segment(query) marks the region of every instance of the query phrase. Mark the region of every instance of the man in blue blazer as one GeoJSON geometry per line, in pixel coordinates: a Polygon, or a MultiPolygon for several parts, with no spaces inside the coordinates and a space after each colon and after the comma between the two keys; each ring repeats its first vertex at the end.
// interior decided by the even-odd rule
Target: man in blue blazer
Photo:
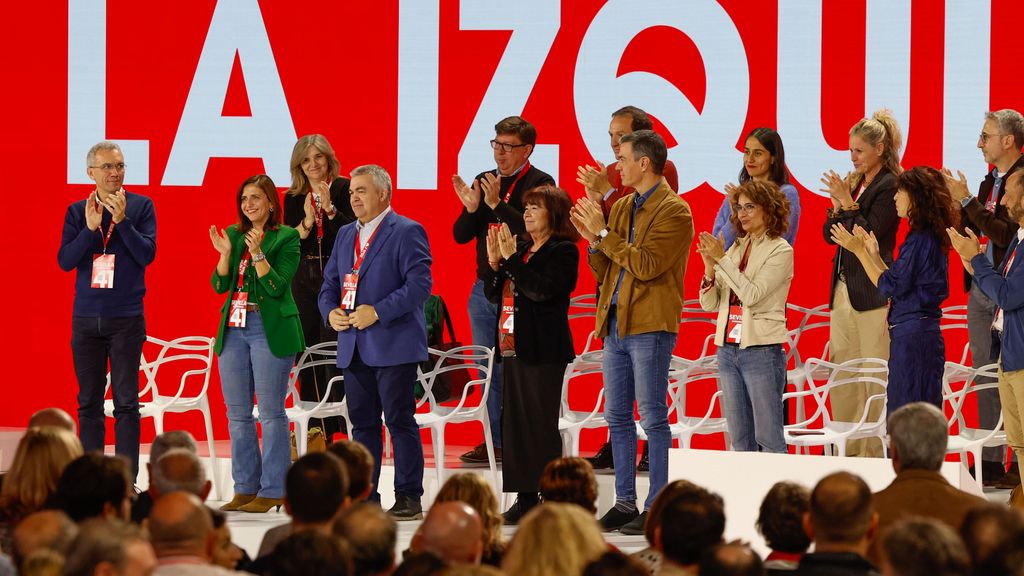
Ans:
{"type": "MultiPolygon", "coordinates": [[[[364,165],[351,172],[350,201],[357,221],[343,227],[338,233],[332,254],[324,270],[324,280],[319,296],[320,313],[338,333],[338,367],[343,369],[353,438],[367,446],[374,458],[373,484],[375,489],[379,481],[382,450],[381,428],[383,411],[395,448],[395,504],[388,513],[397,520],[422,519],[423,453],[418,426],[414,418],[416,370],[419,362],[428,360],[423,306],[431,291],[431,257],[426,233],[421,225],[394,212],[390,207],[392,184],[389,174],[378,165],[364,165]]],[[[370,496],[379,502],[379,491],[370,496]]]]}

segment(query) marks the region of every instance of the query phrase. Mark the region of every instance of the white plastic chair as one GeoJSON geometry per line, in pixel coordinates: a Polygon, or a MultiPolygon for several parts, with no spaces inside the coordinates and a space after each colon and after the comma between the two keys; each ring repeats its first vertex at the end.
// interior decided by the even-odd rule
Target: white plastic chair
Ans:
{"type": "Polygon", "coordinates": [[[592,410],[573,410],[568,403],[569,391],[573,379],[592,375],[603,376],[602,363],[587,356],[594,353],[584,353],[577,357],[575,361],[567,366],[563,382],[561,396],[561,409],[558,424],[563,443],[563,453],[567,456],[579,456],[580,434],[583,429],[607,427],[607,422],[604,417],[603,410],[604,390],[603,386],[599,388],[592,410]]]}
{"type": "MultiPolygon", "coordinates": [[[[213,362],[214,338],[198,336],[185,336],[169,341],[147,336],[146,345],[160,347],[153,360],[147,360],[145,348],[140,359],[140,370],[146,382],[139,395],[140,413],[141,418],[153,418],[156,435],[164,433],[164,415],[170,413],[182,413],[199,410],[203,416],[208,446],[212,480],[218,497],[221,493],[219,468],[217,461],[208,391],[213,362]],[[160,369],[177,377],[177,387],[172,395],[161,393],[158,382],[160,369]]],[[[104,416],[114,418],[114,401],[107,398],[104,402],[104,416]]],[[[106,376],[108,390],[110,383],[110,373],[106,376]]],[[[169,389],[165,384],[164,391],[169,389]]]]}
{"type": "MultiPolygon", "coordinates": [[[[957,305],[942,308],[942,315],[940,319],[940,329],[944,338],[948,342],[950,339],[949,332],[956,330],[964,330],[965,336],[968,330],[967,317],[967,305],[957,305]]],[[[959,360],[954,364],[961,365],[968,365],[968,357],[970,350],[968,338],[964,345],[959,360]]]]}
{"type": "Polygon", "coordinates": [[[444,351],[430,349],[431,356],[436,354],[438,358],[432,370],[422,375],[424,394],[419,405],[429,405],[429,412],[416,412],[415,419],[420,428],[430,428],[435,462],[435,470],[439,487],[444,483],[445,449],[444,431],[448,425],[469,422],[480,422],[483,429],[489,467],[493,486],[500,487],[487,407],[487,402],[493,365],[493,349],[477,345],[466,345],[444,351]],[[466,384],[456,406],[448,406],[435,402],[432,391],[433,385],[439,375],[467,369],[472,377],[479,376],[466,384]],[[472,406],[467,400],[477,387],[481,390],[479,402],[472,406]]]}
{"type": "MultiPolygon", "coordinates": [[[[1006,446],[1008,442],[1003,426],[1003,419],[1001,413],[994,429],[972,428],[966,424],[963,414],[963,407],[967,397],[980,391],[998,388],[998,364],[990,364],[976,369],[966,369],[966,379],[963,386],[956,390],[949,390],[944,393],[944,403],[948,403],[952,412],[949,422],[950,429],[946,453],[959,453],[963,465],[967,466],[967,453],[971,454],[975,465],[976,481],[979,487],[983,487],[983,466],[980,465],[983,448],[1006,446]],[[978,382],[978,378],[985,379],[983,383],[978,382]],[[952,432],[955,424],[958,432],[952,432]]],[[[965,367],[947,361],[947,371],[954,374],[965,374],[965,367]]],[[[944,388],[951,388],[946,380],[944,378],[944,388]]]]}
{"type": "Polygon", "coordinates": [[[885,448],[886,425],[886,392],[888,368],[885,360],[874,358],[853,359],[841,364],[836,364],[812,358],[807,360],[804,368],[808,386],[807,390],[783,394],[783,401],[793,398],[801,402],[808,396],[812,397],[816,407],[814,413],[803,421],[784,427],[786,443],[798,447],[822,446],[826,453],[831,453],[830,446],[835,446],[839,456],[846,456],[846,441],[864,438],[879,438],[885,448]],[[842,386],[866,384],[878,384],[882,389],[882,393],[870,395],[866,400],[862,416],[858,422],[841,422],[832,420],[828,407],[828,399],[833,390],[842,386]],[[815,384],[816,375],[822,370],[828,371],[827,381],[820,386],[815,384]],[[869,409],[880,404],[882,409],[875,420],[868,420],[869,409]]]}
{"type": "MultiPolygon", "coordinates": [[[[806,360],[800,351],[799,344],[804,335],[810,331],[830,328],[830,313],[827,303],[812,308],[808,308],[789,303],[787,303],[787,310],[801,315],[797,327],[787,332],[787,366],[792,359],[794,367],[787,369],[787,388],[792,387],[793,392],[802,392],[807,382],[805,368],[806,360]]],[[[805,404],[798,400],[795,404],[794,419],[796,423],[804,420],[806,416],[805,404]]],[[[827,339],[819,358],[828,359],[829,343],[827,339]]],[[[827,373],[820,372],[814,376],[819,379],[827,379],[827,373]]]]}
{"type": "Polygon", "coordinates": [[[342,416],[348,422],[347,404],[344,399],[340,401],[329,401],[333,387],[344,380],[342,375],[332,377],[328,382],[319,401],[301,400],[298,388],[298,376],[301,371],[321,366],[337,366],[337,344],[333,340],[307,347],[289,374],[288,390],[292,398],[292,406],[286,408],[286,414],[290,423],[295,425],[296,447],[297,453],[300,457],[306,453],[308,446],[309,421],[315,419],[342,416]]]}
{"type": "MultiPolygon", "coordinates": [[[[679,448],[689,449],[693,436],[724,433],[726,450],[731,449],[725,416],[713,417],[714,409],[721,404],[722,391],[718,385],[718,369],[717,356],[710,355],[693,362],[679,362],[679,357],[673,357],[673,362],[682,368],[673,369],[670,365],[668,390],[669,398],[669,415],[675,414],[676,421],[669,424],[672,439],[678,442],[679,448]],[[686,397],[686,387],[709,378],[715,382],[716,390],[708,400],[707,409],[701,414],[692,416],[687,414],[686,397]]],[[[637,421],[636,426],[638,438],[647,441],[647,434],[637,421]]]]}

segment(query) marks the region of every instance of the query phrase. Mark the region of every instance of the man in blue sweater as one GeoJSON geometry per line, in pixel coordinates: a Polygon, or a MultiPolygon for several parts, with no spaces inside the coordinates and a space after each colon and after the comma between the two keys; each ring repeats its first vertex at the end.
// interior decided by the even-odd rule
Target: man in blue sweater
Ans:
{"type": "Polygon", "coordinates": [[[115,452],[131,460],[133,479],[138,472],[140,434],[139,391],[140,356],[146,337],[143,303],[145,292],[145,268],[155,259],[156,225],[153,203],[147,197],[126,192],[122,187],[126,168],[122,151],[115,142],[103,141],[93,146],[87,154],[87,174],[97,185],[86,199],[71,204],[66,212],[57,263],[65,271],[77,270],[72,323],[72,356],[79,386],[78,401],[80,439],[86,451],[103,451],[105,438],[103,401],[109,360],[115,422],[115,452]]]}
{"type": "MultiPolygon", "coordinates": [[[[966,238],[953,228],[947,230],[953,245],[968,271],[974,275],[974,282],[997,306],[993,323],[993,347],[1000,345],[998,386],[1004,426],[1010,446],[1020,461],[1024,456],[1024,338],[1024,255],[1019,248],[1024,235],[1024,171],[1016,171],[1006,178],[1006,190],[999,203],[1007,209],[1009,217],[1019,226],[998,266],[989,261],[973,230],[966,228],[966,238]]],[[[1024,508],[1024,491],[1019,484],[1011,493],[1010,501],[1013,506],[1024,508]]]]}

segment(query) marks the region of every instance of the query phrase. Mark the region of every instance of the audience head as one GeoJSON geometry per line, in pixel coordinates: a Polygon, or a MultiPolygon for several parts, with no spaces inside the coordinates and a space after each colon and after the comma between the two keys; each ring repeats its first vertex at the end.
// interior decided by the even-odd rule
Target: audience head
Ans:
{"type": "Polygon", "coordinates": [[[729,201],[732,206],[730,220],[738,236],[743,237],[750,233],[757,235],[764,233],[773,238],[781,237],[788,230],[789,222],[790,204],[785,195],[774,182],[762,180],[750,180],[737,188],[730,195],[729,201]],[[740,208],[752,203],[754,208],[745,224],[740,215],[740,208]]]}
{"type": "Polygon", "coordinates": [[[700,576],[764,576],[765,569],[760,556],[748,546],[741,543],[728,543],[714,546],[704,554],[700,562],[699,572],[700,576]]]}
{"type": "Polygon", "coordinates": [[[155,500],[174,491],[183,491],[194,495],[205,502],[212,488],[212,483],[207,479],[204,466],[195,453],[184,448],[174,448],[164,453],[150,468],[151,478],[150,490],[155,500]]]}
{"type": "Polygon", "coordinates": [[[373,490],[372,477],[374,462],[372,455],[364,445],[354,440],[343,440],[332,443],[327,450],[342,460],[345,465],[349,484],[348,495],[352,502],[364,501],[373,490]]]}
{"type": "Polygon", "coordinates": [[[972,564],[976,566],[981,564],[998,548],[1009,539],[1019,535],[1024,535],[1024,515],[1018,510],[996,503],[990,503],[970,509],[965,516],[960,530],[960,534],[971,557],[972,564]]]}
{"type": "Polygon", "coordinates": [[[504,573],[492,566],[486,565],[482,565],[457,564],[446,567],[439,572],[439,576],[503,576],[504,573]]]}
{"type": "Polygon", "coordinates": [[[504,520],[499,511],[497,499],[489,483],[482,475],[471,473],[458,473],[448,478],[436,496],[433,503],[452,502],[462,502],[474,509],[481,519],[483,530],[484,555],[500,551],[505,547],[501,529],[504,520]]]}
{"type": "Polygon", "coordinates": [[[511,542],[503,561],[502,568],[505,573],[530,576],[551,576],[580,573],[587,564],[601,556],[608,549],[594,516],[574,504],[546,503],[532,509],[522,520],[511,542]],[[575,546],[565,546],[566,542],[573,542],[575,546]]]}
{"type": "MultiPolygon", "coordinates": [[[[630,144],[630,159],[639,164],[638,168],[642,171],[646,167],[654,175],[659,176],[663,174],[667,158],[667,147],[662,137],[652,130],[639,130],[623,136],[620,140],[620,156],[625,152],[621,147],[630,144]],[[645,157],[648,163],[642,162],[645,157]]],[[[642,179],[637,177],[634,181],[638,183],[642,179]]],[[[620,161],[620,169],[623,167],[620,161]]]]}
{"type": "Polygon", "coordinates": [[[154,439],[151,445],[149,459],[150,464],[157,462],[164,454],[173,449],[185,449],[195,454],[199,453],[198,452],[197,444],[193,436],[189,432],[182,430],[173,430],[157,435],[154,439]]]}
{"type": "Polygon", "coordinates": [[[666,504],[675,497],[686,492],[695,491],[701,489],[695,484],[686,480],[677,480],[667,483],[657,495],[648,512],[648,516],[645,523],[645,537],[648,543],[653,547],[655,544],[655,528],[660,526],[662,514],[666,504]]]}
{"type": "Polygon", "coordinates": [[[948,423],[942,411],[931,404],[923,402],[915,402],[899,408],[888,417],[887,429],[889,434],[893,465],[897,472],[913,469],[933,471],[938,471],[945,457],[948,438],[948,423]]]}
{"type": "Polygon", "coordinates": [[[27,516],[16,525],[12,532],[12,558],[16,566],[21,568],[25,560],[41,550],[48,550],[56,553],[62,558],[66,555],[71,544],[78,532],[78,527],[67,515],[60,511],[54,510],[42,510],[27,516]]]}
{"type": "Polygon", "coordinates": [[[27,429],[18,444],[11,466],[4,479],[0,493],[0,505],[8,517],[16,520],[41,508],[50,500],[57,488],[59,478],[69,463],[82,455],[83,451],[79,439],[66,429],[48,426],[27,429]]]}
{"type": "Polygon", "coordinates": [[[934,519],[918,518],[909,518],[897,522],[884,531],[881,541],[883,573],[892,576],[966,576],[969,572],[970,567],[968,554],[959,536],[948,526],[934,519]]]}
{"type": "Polygon", "coordinates": [[[785,162],[785,152],[781,137],[774,129],[766,127],[760,127],[752,130],[745,139],[744,152],[744,165],[739,174],[739,182],[743,184],[752,179],[766,179],[780,186],[789,183],[788,174],[785,162]]]}
{"type": "Polygon", "coordinates": [[[560,502],[578,505],[591,514],[595,514],[597,510],[595,504],[598,494],[596,477],[592,465],[586,459],[578,457],[564,457],[549,462],[545,467],[540,482],[540,491],[545,502],[560,502]]]}
{"type": "Polygon", "coordinates": [[[212,519],[201,500],[193,494],[178,491],[165,494],[155,502],[147,520],[147,525],[154,550],[158,558],[173,556],[192,556],[201,557],[208,561],[212,558],[216,537],[213,531],[212,519]]]}
{"type": "Polygon", "coordinates": [[[95,453],[87,453],[68,464],[58,482],[54,498],[55,506],[64,511],[73,521],[80,522],[87,518],[101,516],[128,520],[130,512],[130,494],[133,486],[129,476],[129,466],[126,460],[120,457],[110,457],[95,453]]]}
{"type": "Polygon", "coordinates": [[[47,407],[36,412],[30,417],[27,428],[40,427],[51,427],[62,428],[73,434],[76,434],[76,424],[73,418],[65,411],[56,407],[47,407]]]}
{"type": "Polygon", "coordinates": [[[805,530],[815,543],[817,551],[840,549],[865,554],[868,543],[874,533],[878,519],[873,509],[872,494],[868,486],[859,476],[846,472],[837,472],[826,476],[818,482],[811,494],[809,511],[804,518],[805,530]]]}
{"type": "Polygon", "coordinates": [[[65,557],[57,552],[47,549],[42,549],[35,552],[25,559],[18,568],[18,574],[21,576],[64,576],[65,557]]]}
{"type": "Polygon", "coordinates": [[[93,518],[81,523],[79,533],[72,543],[65,562],[65,576],[72,576],[148,576],[155,569],[157,561],[151,546],[142,530],[138,527],[120,520],[103,518],[93,518]]]}
{"type": "Polygon", "coordinates": [[[361,502],[344,509],[334,523],[333,534],[348,541],[353,558],[355,573],[363,575],[389,574],[395,565],[395,550],[397,538],[397,523],[383,511],[376,502],[361,502]]]}
{"type": "Polygon", "coordinates": [[[416,552],[427,552],[435,555],[451,564],[479,564],[483,551],[483,529],[480,517],[473,508],[462,502],[443,502],[434,504],[414,536],[410,548],[416,552]]]}
{"type": "Polygon", "coordinates": [[[756,525],[759,532],[763,536],[768,547],[776,551],[795,554],[802,554],[809,548],[811,541],[803,527],[803,518],[809,509],[810,491],[802,485],[792,482],[783,481],[773,485],[766,495],[761,504],[756,525]]]}
{"type": "Polygon", "coordinates": [[[981,576],[1024,576],[1024,533],[1017,532],[1003,542],[989,554],[989,556],[975,565],[974,574],[981,576]]]}
{"type": "Polygon", "coordinates": [[[958,226],[960,219],[960,207],[954,203],[943,174],[934,168],[927,166],[917,166],[900,174],[897,178],[898,191],[895,196],[896,209],[899,217],[908,219],[911,230],[928,232],[937,237],[944,251],[948,252],[951,246],[946,228],[958,226]]]}
{"type": "Polygon", "coordinates": [[[869,173],[880,165],[894,174],[899,174],[902,170],[900,163],[900,150],[902,146],[902,138],[899,126],[891,111],[883,108],[873,113],[871,117],[860,120],[850,130],[850,148],[857,173],[861,176],[869,173]]]}
{"type": "Polygon", "coordinates": [[[393,576],[438,576],[442,574],[451,567],[446,562],[430,553],[423,552],[421,553],[414,553],[407,556],[393,573],[393,576]]]}
{"type": "Polygon", "coordinates": [[[664,561],[670,561],[681,566],[696,566],[705,552],[722,541],[725,524],[724,503],[720,496],[694,484],[692,488],[675,495],[663,505],[659,524],[655,528],[655,548],[662,553],[664,561]]]}
{"type": "Polygon", "coordinates": [[[319,524],[331,521],[348,501],[348,478],[342,461],[331,453],[325,452],[311,452],[302,456],[288,469],[285,481],[285,507],[296,523],[319,524]]]}
{"type": "Polygon", "coordinates": [[[348,576],[354,574],[352,560],[348,545],[338,538],[313,530],[304,530],[290,535],[278,544],[270,558],[270,568],[268,573],[277,576],[348,576]]]}
{"type": "Polygon", "coordinates": [[[226,516],[224,512],[207,507],[206,510],[211,517],[213,529],[216,537],[215,545],[212,552],[211,563],[229,570],[235,570],[243,555],[241,550],[232,540],[231,532],[226,520],[226,516]]]}
{"type": "Polygon", "coordinates": [[[617,550],[609,550],[596,559],[589,563],[583,571],[581,576],[648,576],[648,569],[633,558],[617,550]]]}

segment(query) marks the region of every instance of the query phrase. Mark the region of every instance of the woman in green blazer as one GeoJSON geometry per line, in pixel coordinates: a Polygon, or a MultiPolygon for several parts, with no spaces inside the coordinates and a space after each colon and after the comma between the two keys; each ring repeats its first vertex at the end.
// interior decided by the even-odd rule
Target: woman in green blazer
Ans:
{"type": "Polygon", "coordinates": [[[211,282],[216,292],[230,294],[223,305],[215,350],[219,356],[220,379],[228,415],[235,497],[220,509],[250,512],[265,512],[283,502],[285,474],[290,463],[289,426],[284,407],[289,373],[295,354],[305,348],[296,306],[290,288],[299,262],[299,235],[294,229],[281,225],[282,212],[276,188],[268,175],[256,175],[243,182],[237,194],[239,222],[222,231],[211,225],[210,238],[220,257],[211,282]],[[259,406],[259,417],[263,432],[262,457],[253,416],[253,393],[259,406]]]}

